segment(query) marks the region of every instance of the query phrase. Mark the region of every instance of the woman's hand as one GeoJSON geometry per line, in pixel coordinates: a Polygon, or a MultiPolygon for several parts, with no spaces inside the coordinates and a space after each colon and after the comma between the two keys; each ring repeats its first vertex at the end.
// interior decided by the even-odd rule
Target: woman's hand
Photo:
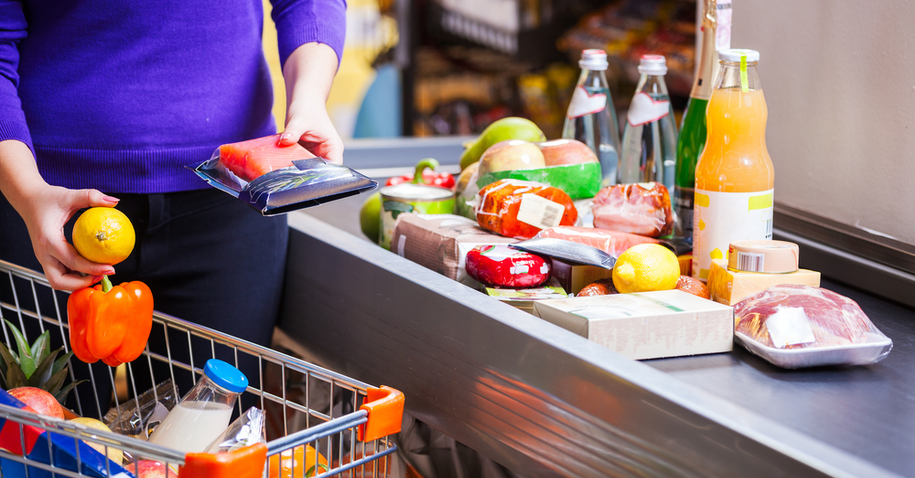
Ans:
{"type": "Polygon", "coordinates": [[[315,155],[342,164],[343,144],[327,113],[326,102],[337,68],[337,56],[333,49],[327,45],[319,43],[307,43],[297,48],[288,58],[283,67],[283,72],[287,95],[287,109],[285,130],[279,141],[281,145],[289,145],[299,142],[315,155]]]}
{"type": "Polygon", "coordinates": [[[114,207],[119,200],[95,190],[72,190],[49,185],[41,178],[31,152],[26,145],[18,141],[2,141],[0,145],[0,190],[25,221],[35,253],[51,286],[58,290],[73,290],[86,287],[99,280],[101,275],[109,275],[115,273],[112,266],[92,262],[80,256],[73,246],[67,242],[63,229],[68,220],[80,209],[97,206],[114,207]]]}

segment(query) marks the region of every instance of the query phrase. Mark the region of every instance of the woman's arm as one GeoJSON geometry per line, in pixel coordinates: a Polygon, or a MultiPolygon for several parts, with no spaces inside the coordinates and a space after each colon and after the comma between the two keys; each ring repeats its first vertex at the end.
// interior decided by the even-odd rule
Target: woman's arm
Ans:
{"type": "Polygon", "coordinates": [[[98,276],[114,274],[113,266],[94,263],[80,256],[72,245],[68,243],[64,235],[63,227],[73,214],[82,208],[96,206],[114,207],[119,201],[96,190],[71,190],[50,185],[44,181],[38,170],[30,149],[19,140],[0,141],[0,191],[25,221],[35,253],[52,287],[59,290],[73,290],[91,285],[98,280],[98,276]]]}
{"type": "Polygon", "coordinates": [[[302,45],[295,49],[285,62],[283,72],[287,94],[286,128],[280,140],[281,144],[289,145],[301,140],[304,146],[314,154],[337,163],[342,163],[343,144],[328,115],[326,108],[326,103],[338,66],[337,55],[331,47],[323,43],[311,42],[302,45]]]}

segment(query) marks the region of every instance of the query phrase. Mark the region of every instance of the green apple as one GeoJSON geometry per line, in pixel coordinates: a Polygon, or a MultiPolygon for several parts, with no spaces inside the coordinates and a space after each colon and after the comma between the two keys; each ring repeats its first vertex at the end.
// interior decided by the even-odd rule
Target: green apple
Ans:
{"type": "Polygon", "coordinates": [[[380,212],[382,203],[381,199],[380,192],[375,192],[368,197],[364,203],[360,211],[360,224],[362,232],[371,240],[376,243],[379,242],[381,231],[381,223],[380,212]]]}

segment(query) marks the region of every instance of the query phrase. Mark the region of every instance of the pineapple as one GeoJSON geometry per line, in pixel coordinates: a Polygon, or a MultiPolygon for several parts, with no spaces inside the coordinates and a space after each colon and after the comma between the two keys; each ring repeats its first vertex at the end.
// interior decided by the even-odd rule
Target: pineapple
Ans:
{"type": "Polygon", "coordinates": [[[65,349],[62,347],[50,353],[50,331],[46,331],[30,346],[22,334],[12,323],[4,319],[15,339],[19,354],[13,354],[0,340],[0,385],[6,390],[11,390],[18,387],[27,386],[39,388],[51,393],[62,404],[70,391],[78,384],[87,381],[82,380],[63,385],[68,373],[69,360],[73,353],[69,352],[58,358],[58,355],[65,349]]]}

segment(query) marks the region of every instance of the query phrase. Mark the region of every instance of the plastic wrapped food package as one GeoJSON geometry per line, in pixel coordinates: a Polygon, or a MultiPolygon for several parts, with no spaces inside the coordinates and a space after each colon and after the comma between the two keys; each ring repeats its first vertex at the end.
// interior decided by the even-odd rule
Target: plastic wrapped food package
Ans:
{"type": "Polygon", "coordinates": [[[594,219],[594,227],[602,229],[642,235],[652,237],[664,236],[671,233],[674,220],[668,190],[662,184],[655,182],[647,183],[621,184],[603,189],[594,197],[592,208],[594,219]]]}
{"type": "Polygon", "coordinates": [[[533,238],[550,238],[561,239],[591,246],[601,250],[612,256],[617,257],[634,245],[645,243],[659,243],[657,239],[627,233],[591,228],[568,226],[560,226],[542,230],[533,238]]]}
{"type": "Polygon", "coordinates": [[[487,245],[475,247],[468,253],[465,260],[467,273],[476,280],[487,285],[511,288],[532,288],[542,286],[550,277],[551,268],[549,260],[534,254],[510,248],[506,245],[487,245]]]}
{"type": "Polygon", "coordinates": [[[822,288],[790,284],[774,286],[747,298],[735,305],[735,334],[739,342],[752,352],[777,365],[786,368],[796,368],[825,365],[863,365],[875,363],[885,358],[892,348],[892,341],[876,328],[856,302],[844,296],[822,288]]]}
{"type": "Polygon", "coordinates": [[[571,226],[576,223],[578,215],[577,210],[570,197],[560,189],[532,182],[508,179],[501,179],[481,189],[477,195],[476,218],[481,227],[504,236],[522,239],[529,239],[543,229],[561,225],[571,226]]]}
{"type": "Polygon", "coordinates": [[[266,443],[265,422],[265,416],[263,410],[255,407],[251,407],[241,416],[230,424],[224,432],[207,448],[206,452],[211,453],[228,452],[259,443],[266,443]]]}

